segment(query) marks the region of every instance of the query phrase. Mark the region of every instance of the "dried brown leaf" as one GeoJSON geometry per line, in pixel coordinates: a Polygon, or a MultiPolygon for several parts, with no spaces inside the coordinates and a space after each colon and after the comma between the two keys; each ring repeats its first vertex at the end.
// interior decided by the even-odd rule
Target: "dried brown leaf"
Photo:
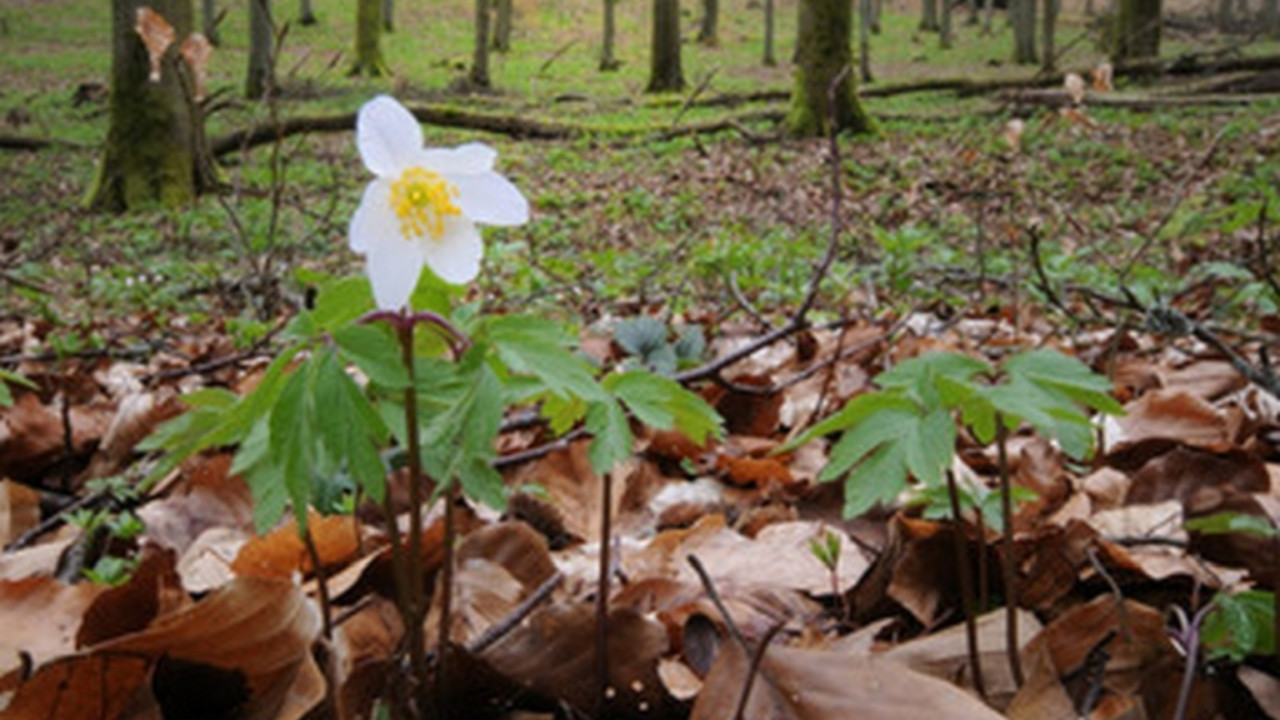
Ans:
{"type": "Polygon", "coordinates": [[[154,83],[161,80],[161,67],[164,55],[171,44],[175,41],[176,35],[174,29],[163,16],[147,6],[137,8],[135,29],[148,53],[150,68],[149,80],[154,83]]]}

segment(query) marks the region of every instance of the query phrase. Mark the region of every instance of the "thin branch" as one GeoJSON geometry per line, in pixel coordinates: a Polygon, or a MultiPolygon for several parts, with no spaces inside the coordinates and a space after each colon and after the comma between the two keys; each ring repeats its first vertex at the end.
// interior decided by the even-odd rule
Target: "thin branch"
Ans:
{"type": "Polygon", "coordinates": [[[490,626],[481,634],[466,645],[465,649],[469,655],[478,655],[503,638],[516,627],[535,609],[550,596],[553,591],[560,585],[564,577],[561,571],[557,571],[526,598],[508,615],[500,621],[490,626]]]}

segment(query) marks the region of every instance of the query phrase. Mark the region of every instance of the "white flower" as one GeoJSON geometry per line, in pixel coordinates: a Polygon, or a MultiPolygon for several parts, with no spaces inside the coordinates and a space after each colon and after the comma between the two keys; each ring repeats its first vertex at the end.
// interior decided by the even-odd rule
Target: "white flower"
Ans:
{"type": "Polygon", "coordinates": [[[454,148],[424,148],[421,127],[412,114],[394,99],[383,94],[362,106],[357,119],[357,145],[364,164],[377,177],[367,186],[361,203],[352,219],[348,235],[351,249],[366,256],[366,265],[377,303],[381,309],[396,310],[406,306],[425,262],[445,282],[463,284],[476,277],[484,250],[476,223],[511,226],[528,221],[528,203],[515,186],[493,170],[496,152],[485,144],[471,143],[454,148]]]}

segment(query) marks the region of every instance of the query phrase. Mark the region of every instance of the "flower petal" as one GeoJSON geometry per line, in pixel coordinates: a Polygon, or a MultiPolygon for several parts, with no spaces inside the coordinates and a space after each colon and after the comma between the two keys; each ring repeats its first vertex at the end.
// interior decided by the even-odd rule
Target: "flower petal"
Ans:
{"type": "Polygon", "coordinates": [[[460,191],[457,201],[463,213],[473,221],[487,224],[508,226],[524,224],[529,219],[529,206],[527,200],[511,182],[497,173],[487,172],[482,174],[449,176],[448,180],[460,191]]]}
{"type": "Polygon", "coordinates": [[[411,163],[414,157],[422,152],[423,138],[420,124],[406,108],[390,96],[381,95],[366,103],[361,109],[357,119],[357,145],[362,159],[369,170],[380,177],[394,176],[411,163]]]}
{"type": "Polygon", "coordinates": [[[443,175],[455,175],[478,174],[491,171],[496,163],[497,152],[489,146],[478,142],[470,142],[454,148],[432,148],[424,150],[418,159],[421,165],[443,175]]]}
{"type": "Polygon", "coordinates": [[[364,254],[377,245],[381,238],[390,237],[401,239],[398,220],[390,206],[390,182],[386,180],[374,180],[367,185],[360,204],[352,218],[348,233],[349,245],[353,251],[364,254]]]}
{"type": "Polygon", "coordinates": [[[366,270],[370,279],[376,302],[380,309],[395,310],[406,307],[421,274],[426,249],[423,242],[407,241],[397,234],[370,249],[366,257],[366,270]]]}
{"type": "Polygon", "coordinates": [[[439,240],[426,242],[426,263],[440,279],[453,284],[463,284],[475,278],[479,271],[480,262],[483,256],[483,246],[480,234],[474,223],[464,217],[455,216],[447,219],[444,232],[439,240]]]}

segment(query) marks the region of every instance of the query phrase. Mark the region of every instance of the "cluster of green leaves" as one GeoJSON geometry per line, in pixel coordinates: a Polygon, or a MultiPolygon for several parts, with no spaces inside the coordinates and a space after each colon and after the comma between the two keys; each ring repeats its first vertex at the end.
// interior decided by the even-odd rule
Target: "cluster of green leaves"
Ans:
{"type": "Polygon", "coordinates": [[[1122,408],[1110,395],[1111,383],[1077,360],[1054,350],[1033,350],[1006,358],[997,368],[982,360],[952,352],[931,353],[906,361],[876,377],[877,390],[854,397],[844,407],[788,444],[785,450],[829,434],[843,433],[831,449],[830,460],[818,477],[823,482],[845,479],[845,516],[858,516],[878,503],[893,501],[906,487],[912,476],[927,490],[941,488],[955,452],[958,419],[983,445],[996,441],[1000,424],[1010,432],[1025,423],[1058,442],[1069,457],[1084,459],[1093,449],[1093,430],[1088,409],[1120,415],[1122,408]]]}
{"type": "Polygon", "coordinates": [[[414,296],[414,306],[436,312],[470,339],[459,358],[441,334],[420,329],[415,338],[412,378],[405,367],[399,337],[385,322],[360,323],[358,318],[373,309],[367,280],[361,277],[330,281],[319,293],[315,309],[298,314],[283,334],[292,342],[266,369],[254,391],[242,397],[226,389],[206,389],[183,396],[191,411],[160,427],[144,447],[168,451],[150,477],[159,478],[192,454],[214,447],[239,445],[232,470],[246,476],[255,499],[255,522],[260,531],[274,525],[290,505],[303,527],[308,506],[327,513],[349,509],[352,492],[358,487],[375,499],[383,498],[388,464],[381,451],[392,443],[408,446],[404,401],[412,382],[424,472],[436,481],[437,492],[457,483],[471,499],[502,508],[507,493],[494,467],[495,443],[507,407],[538,406],[552,429],[560,434],[580,424],[594,437],[588,453],[594,469],[603,473],[632,452],[631,416],[654,427],[678,428],[698,441],[720,432],[720,418],[703,400],[671,380],[642,369],[619,370],[597,379],[595,369],[574,351],[576,340],[563,326],[535,317],[516,315],[472,315],[465,308],[453,312],[447,286],[427,279],[414,296]],[[362,387],[346,369],[354,366],[368,380],[362,387]]]}
{"type": "Polygon", "coordinates": [[[621,349],[629,355],[623,366],[643,368],[664,376],[674,375],[677,370],[696,364],[702,359],[706,349],[706,340],[699,325],[685,325],[676,333],[659,320],[650,316],[640,316],[618,321],[613,328],[614,340],[621,349]]]}
{"type": "Polygon", "coordinates": [[[104,535],[102,546],[108,550],[95,560],[93,566],[81,570],[87,579],[95,583],[113,586],[121,584],[128,580],[137,565],[137,559],[132,553],[114,554],[109,549],[121,543],[130,543],[144,532],[145,524],[129,507],[141,497],[139,491],[124,478],[116,476],[89,481],[85,488],[95,496],[106,496],[109,502],[101,507],[94,508],[84,507],[64,515],[67,523],[80,529],[83,534],[90,537],[100,532],[104,535]]]}
{"type": "MultiPolygon", "coordinates": [[[[1275,597],[1272,591],[1248,590],[1238,592],[1218,591],[1213,600],[1213,609],[1205,616],[1201,630],[1201,641],[1209,659],[1225,659],[1239,663],[1249,656],[1266,656],[1275,653],[1275,597]]],[[[1184,525],[1188,530],[1208,534],[1241,533],[1271,538],[1279,534],[1268,518],[1239,512],[1222,512],[1186,521],[1184,525]]]]}

